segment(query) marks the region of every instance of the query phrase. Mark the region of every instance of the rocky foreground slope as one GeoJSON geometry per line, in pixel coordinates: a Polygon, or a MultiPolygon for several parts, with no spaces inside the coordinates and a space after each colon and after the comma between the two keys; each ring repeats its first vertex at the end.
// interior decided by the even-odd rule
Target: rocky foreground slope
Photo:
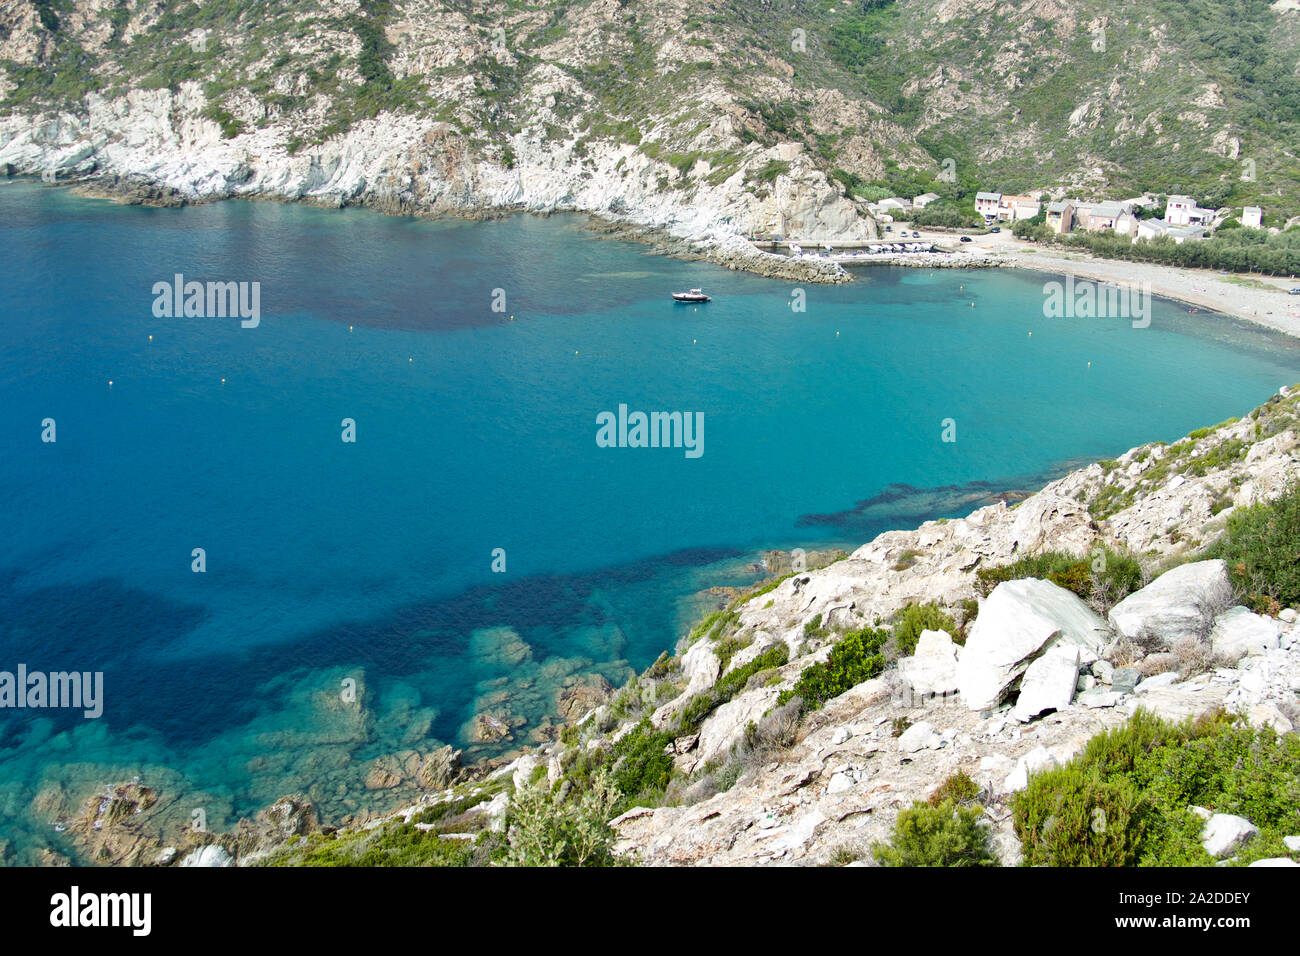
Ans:
{"type": "MultiPolygon", "coordinates": [[[[1244,589],[1224,561],[1201,555],[1239,509],[1276,498],[1300,477],[1300,385],[1282,392],[1248,416],[1075,471],[1011,507],[1002,501],[961,518],[883,534],[846,557],[806,555],[820,569],[792,571],[741,596],[702,622],[677,648],[612,697],[572,720],[557,741],[527,752],[506,766],[462,768],[450,750],[434,755],[420,802],[340,832],[320,827],[309,804],[289,797],[229,834],[161,834],[150,830],[151,809],[168,796],[128,783],[97,797],[72,824],[77,843],[90,860],[154,865],[311,862],[309,853],[340,848],[438,834],[437,846],[502,848],[514,835],[521,794],[550,791],[561,804],[589,787],[592,766],[603,763],[617,772],[659,759],[667,766],[653,793],[613,819],[615,853],[644,864],[819,864],[857,859],[891,832],[899,813],[959,770],[980,785],[984,819],[1001,863],[1020,860],[1008,802],[1037,771],[1067,762],[1091,737],[1144,709],[1174,720],[1223,709],[1286,735],[1300,725],[1300,625],[1297,612],[1244,589]],[[789,694],[805,686],[800,677],[852,635],[893,627],[887,668],[805,712],[789,694]],[[1093,589],[1082,588],[997,570],[1047,550],[1083,557],[1093,589]],[[913,648],[899,647],[899,611],[931,605],[945,623],[921,631],[913,648]],[[1136,580],[1112,591],[1106,562],[1126,562],[1136,580]]],[[[1246,824],[1215,818],[1206,824],[1213,855],[1228,857],[1239,847],[1246,824]]]]}

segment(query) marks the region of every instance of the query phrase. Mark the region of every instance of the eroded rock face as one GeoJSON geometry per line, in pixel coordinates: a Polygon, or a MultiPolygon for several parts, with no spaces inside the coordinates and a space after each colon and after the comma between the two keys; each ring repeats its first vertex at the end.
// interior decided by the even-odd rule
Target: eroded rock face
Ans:
{"type": "Polygon", "coordinates": [[[420,780],[423,785],[435,789],[444,789],[451,786],[458,780],[462,773],[461,760],[462,752],[447,745],[427,755],[424,760],[420,773],[420,780]]]}
{"type": "MultiPolygon", "coordinates": [[[[984,602],[969,635],[957,669],[957,683],[964,702],[973,710],[985,710],[997,705],[1015,686],[1035,658],[1050,646],[1058,644],[1091,651],[1095,656],[1106,643],[1110,632],[1104,621],[1074,594],[1050,582],[1030,579],[1000,583],[984,602]]],[[[1069,688],[1073,692],[1074,678],[1069,688]]]]}

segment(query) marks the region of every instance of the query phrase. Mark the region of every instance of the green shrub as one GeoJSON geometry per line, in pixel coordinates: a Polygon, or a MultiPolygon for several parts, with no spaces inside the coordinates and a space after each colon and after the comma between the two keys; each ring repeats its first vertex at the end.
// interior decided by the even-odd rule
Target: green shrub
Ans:
{"type": "Polygon", "coordinates": [[[616,835],[608,823],[620,798],[608,772],[600,771],[589,789],[566,798],[547,788],[526,785],[514,794],[508,811],[509,829],[509,847],[504,863],[511,866],[611,866],[621,862],[613,855],[612,848],[616,835]]]}
{"type": "Polygon", "coordinates": [[[673,734],[666,732],[655,732],[647,718],[622,736],[614,745],[613,786],[630,801],[641,800],[660,793],[666,788],[673,772],[673,760],[664,750],[673,742],[673,734]]]}
{"type": "Polygon", "coordinates": [[[1078,557],[1062,552],[1051,551],[1025,557],[1006,565],[977,569],[975,590],[986,597],[1001,582],[1027,578],[1047,579],[1087,600],[1099,591],[1108,595],[1113,602],[1142,586],[1142,569],[1137,559],[1130,555],[1103,549],[1101,553],[1078,557]]]}
{"type": "Polygon", "coordinates": [[[458,867],[471,865],[476,862],[475,843],[467,840],[446,839],[408,823],[385,826],[366,831],[331,834],[314,834],[301,843],[288,848],[265,861],[266,866],[347,867],[408,866],[458,867]]]}
{"type": "Polygon", "coordinates": [[[990,849],[990,830],[979,823],[983,808],[959,806],[950,801],[944,801],[935,806],[916,801],[911,808],[900,813],[888,843],[873,846],[873,855],[882,866],[899,867],[974,867],[997,866],[997,861],[990,849]]]}
{"type": "Polygon", "coordinates": [[[743,690],[753,675],[778,668],[788,662],[788,648],[783,644],[778,644],[758,654],[753,660],[726,673],[710,688],[695,695],[677,712],[677,734],[689,733],[696,729],[710,713],[743,690]]]}
{"type": "Polygon", "coordinates": [[[717,642],[714,648],[714,652],[720,663],[720,670],[725,671],[734,655],[739,651],[752,644],[753,639],[752,635],[743,638],[731,635],[717,642]]]}
{"type": "Polygon", "coordinates": [[[719,700],[719,704],[727,702],[745,686],[751,676],[761,671],[782,666],[788,662],[789,656],[788,648],[783,642],[764,651],[745,664],[732,670],[720,678],[712,689],[719,700]]]}
{"type": "Polygon", "coordinates": [[[1111,783],[1095,770],[1086,770],[1073,764],[1054,768],[1034,777],[1030,787],[1017,796],[1015,803],[1015,831],[1022,844],[1025,862],[1030,865],[1080,866],[1132,866],[1138,862],[1149,822],[1141,795],[1132,782],[1121,777],[1111,783]]]}
{"type": "Polygon", "coordinates": [[[1300,482],[1293,482],[1282,495],[1273,501],[1239,508],[1229,516],[1225,533],[1211,552],[1226,561],[1235,584],[1257,600],[1260,596],[1272,598],[1284,606],[1300,603],[1300,482]]]}
{"type": "Polygon", "coordinates": [[[964,804],[974,801],[980,794],[980,785],[964,771],[959,770],[943,781],[929,797],[928,802],[934,807],[946,801],[956,804],[964,804]]]}
{"type": "Polygon", "coordinates": [[[937,604],[933,603],[920,604],[910,603],[899,612],[894,621],[894,636],[901,655],[910,655],[915,649],[921,634],[925,630],[944,630],[951,636],[956,633],[958,629],[953,618],[937,604]]]}
{"type": "Polygon", "coordinates": [[[1093,738],[1072,762],[1034,776],[1013,802],[1013,819],[1027,865],[1090,866],[1164,866],[1209,865],[1213,862],[1200,846],[1201,820],[1187,809],[1192,805],[1246,817],[1260,829],[1260,836],[1237,855],[1241,864],[1275,851],[1281,837],[1293,833],[1300,821],[1300,738],[1290,734],[1279,737],[1270,728],[1256,729],[1221,713],[1176,725],[1141,710],[1125,724],[1093,738]]]}
{"type": "Polygon", "coordinates": [[[868,628],[846,634],[831,650],[825,663],[815,663],[804,669],[792,690],[782,692],[777,703],[783,705],[794,696],[801,697],[809,709],[819,708],[822,704],[864,681],[877,676],[883,671],[885,664],[881,649],[890,636],[888,630],[868,628]]]}

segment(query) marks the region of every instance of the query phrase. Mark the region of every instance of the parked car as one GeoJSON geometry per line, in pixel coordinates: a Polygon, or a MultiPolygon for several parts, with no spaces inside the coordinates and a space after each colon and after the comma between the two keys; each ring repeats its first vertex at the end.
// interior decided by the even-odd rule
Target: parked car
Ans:
{"type": "Polygon", "coordinates": [[[892,232],[892,226],[887,224],[884,228],[886,232],[892,232]]]}
{"type": "Polygon", "coordinates": [[[1296,287],[1289,290],[1289,295],[1300,295],[1300,287],[1296,287]]]}
{"type": "Polygon", "coordinates": [[[967,243],[973,240],[968,236],[960,236],[960,242],[967,243]]]}
{"type": "Polygon", "coordinates": [[[919,239],[920,237],[920,233],[916,231],[912,231],[912,237],[915,238],[919,239]]]}
{"type": "Polygon", "coordinates": [[[1001,231],[1000,227],[994,227],[989,231],[992,233],[1000,233],[1001,231]]]}

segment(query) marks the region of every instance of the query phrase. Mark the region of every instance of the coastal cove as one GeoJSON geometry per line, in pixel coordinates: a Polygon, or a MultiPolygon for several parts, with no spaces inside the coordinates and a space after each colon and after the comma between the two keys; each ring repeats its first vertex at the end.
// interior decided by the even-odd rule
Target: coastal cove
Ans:
{"type": "Polygon", "coordinates": [[[67,853],[49,820],[107,784],[138,777],[217,830],[291,792],[304,793],[331,822],[411,800],[402,762],[447,743],[483,758],[545,739],[558,721],[649,664],[715,603],[705,589],[756,581],[761,549],[856,547],[882,530],[963,513],[1006,490],[1035,488],[1075,465],[1242,414],[1300,376],[1300,348],[1293,339],[1157,299],[1147,329],[1120,319],[1045,319],[1042,279],[1018,270],[859,269],[853,283],[806,287],[806,312],[792,311],[792,283],[656,255],[629,241],[598,241],[575,214],[460,223],[242,200],[168,210],[114,205],[16,181],[0,189],[0,234],[10,261],[0,292],[6,330],[0,338],[0,487],[7,498],[0,577],[0,670],[104,672],[103,714],[0,712],[5,860],[24,863],[45,846],[67,853]],[[696,457],[675,448],[601,446],[598,415],[621,407],[702,415],[709,435],[696,457]],[[260,322],[249,328],[236,316],[158,317],[152,288],[175,277],[259,285],[260,322]],[[698,285],[715,297],[707,306],[675,306],[668,292],[698,285]],[[45,420],[57,421],[57,442],[41,441],[45,420]],[[340,692],[354,680],[360,707],[340,692]]]}

